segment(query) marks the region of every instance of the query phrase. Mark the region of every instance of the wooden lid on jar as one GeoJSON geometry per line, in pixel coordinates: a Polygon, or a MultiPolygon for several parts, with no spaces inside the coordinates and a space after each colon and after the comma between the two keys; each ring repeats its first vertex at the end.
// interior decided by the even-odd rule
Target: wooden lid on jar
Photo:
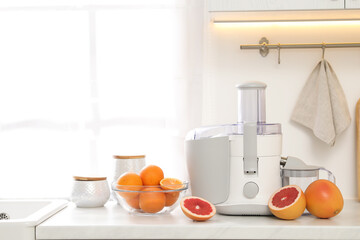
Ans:
{"type": "Polygon", "coordinates": [[[73,176],[73,178],[77,181],[100,181],[105,180],[108,178],[106,177],[91,177],[77,176],[73,176]]]}
{"type": "Polygon", "coordinates": [[[116,159],[134,159],[145,158],[145,155],[124,155],[126,156],[122,155],[114,155],[113,157],[116,159]]]}

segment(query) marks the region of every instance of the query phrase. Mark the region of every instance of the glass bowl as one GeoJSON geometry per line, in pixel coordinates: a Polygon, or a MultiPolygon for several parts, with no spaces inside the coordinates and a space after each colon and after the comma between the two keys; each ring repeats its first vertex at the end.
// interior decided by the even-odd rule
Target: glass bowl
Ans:
{"type": "Polygon", "coordinates": [[[152,215],[157,214],[157,215],[171,212],[178,206],[181,198],[184,197],[186,192],[188,188],[188,183],[189,182],[185,181],[181,184],[172,185],[142,186],[118,185],[115,183],[112,184],[112,189],[116,198],[118,202],[124,209],[130,213],[144,215],[152,215]]]}

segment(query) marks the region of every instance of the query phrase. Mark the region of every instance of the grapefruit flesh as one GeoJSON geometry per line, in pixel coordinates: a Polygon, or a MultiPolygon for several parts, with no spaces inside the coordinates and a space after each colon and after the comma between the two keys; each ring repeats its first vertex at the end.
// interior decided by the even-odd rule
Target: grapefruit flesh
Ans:
{"type": "Polygon", "coordinates": [[[330,181],[321,179],[323,180],[318,180],[311,183],[308,187],[305,192],[306,200],[307,204],[306,205],[307,210],[313,215],[320,218],[329,218],[333,217],[337,215],[342,211],[344,204],[343,197],[340,190],[335,184],[330,181]]]}
{"type": "Polygon", "coordinates": [[[299,194],[298,190],[295,188],[286,188],[281,190],[274,196],[273,200],[272,198],[272,203],[275,207],[279,208],[283,208],[289,205],[295,201],[299,194]]]}
{"type": "Polygon", "coordinates": [[[306,201],[305,196],[301,188],[295,185],[290,185],[281,188],[274,193],[270,198],[268,204],[270,211],[277,217],[281,219],[292,220],[300,217],[303,213],[306,207],[306,201]]]}
{"type": "Polygon", "coordinates": [[[198,221],[204,221],[209,219],[215,215],[216,211],[216,209],[214,205],[208,201],[202,198],[192,196],[190,197],[186,197],[181,200],[180,205],[183,212],[186,216],[193,220],[198,221]]]}

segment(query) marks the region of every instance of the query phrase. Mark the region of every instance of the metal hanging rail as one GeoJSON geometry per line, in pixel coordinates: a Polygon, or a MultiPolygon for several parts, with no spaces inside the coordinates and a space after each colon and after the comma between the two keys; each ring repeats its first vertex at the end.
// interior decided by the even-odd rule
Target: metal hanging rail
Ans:
{"type": "Polygon", "coordinates": [[[288,49],[309,48],[321,48],[323,49],[323,53],[324,55],[325,48],[345,48],[360,47],[360,42],[337,43],[307,43],[299,44],[301,43],[291,44],[269,44],[269,42],[264,36],[259,42],[259,44],[250,44],[240,45],[240,49],[245,50],[254,49],[258,49],[261,55],[261,56],[265,57],[269,53],[269,49],[276,49],[278,50],[279,58],[279,64],[280,62],[280,49],[288,49]]]}
{"type": "Polygon", "coordinates": [[[322,47],[329,48],[337,48],[356,47],[360,47],[360,42],[355,42],[353,43],[322,43],[318,44],[314,43],[294,44],[252,44],[242,45],[241,44],[240,49],[259,49],[263,47],[265,45],[268,49],[272,49],[285,48],[289,49],[294,48],[292,49],[299,48],[324,48],[322,47]]]}

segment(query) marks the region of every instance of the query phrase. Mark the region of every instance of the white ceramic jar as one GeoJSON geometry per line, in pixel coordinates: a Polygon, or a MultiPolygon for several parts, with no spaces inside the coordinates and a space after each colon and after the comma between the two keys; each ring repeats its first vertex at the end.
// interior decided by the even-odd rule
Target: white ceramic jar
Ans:
{"type": "Polygon", "coordinates": [[[141,170],[145,165],[145,155],[114,155],[113,157],[115,160],[115,168],[113,182],[116,182],[119,176],[126,172],[132,172],[139,173],[141,170]]]}
{"type": "MultiPolygon", "coordinates": [[[[145,166],[145,155],[114,155],[113,157],[115,160],[115,165],[113,179],[112,183],[116,186],[118,178],[124,173],[127,172],[131,172],[140,173],[141,169],[145,166]]],[[[116,195],[118,193],[114,192],[113,193],[113,198],[118,202],[116,203],[120,204],[119,200],[116,195]]]]}
{"type": "Polygon", "coordinates": [[[74,176],[73,187],[71,197],[71,201],[75,203],[77,207],[89,208],[96,207],[102,207],[109,200],[110,196],[110,189],[106,177],[84,177],[74,176]]]}

